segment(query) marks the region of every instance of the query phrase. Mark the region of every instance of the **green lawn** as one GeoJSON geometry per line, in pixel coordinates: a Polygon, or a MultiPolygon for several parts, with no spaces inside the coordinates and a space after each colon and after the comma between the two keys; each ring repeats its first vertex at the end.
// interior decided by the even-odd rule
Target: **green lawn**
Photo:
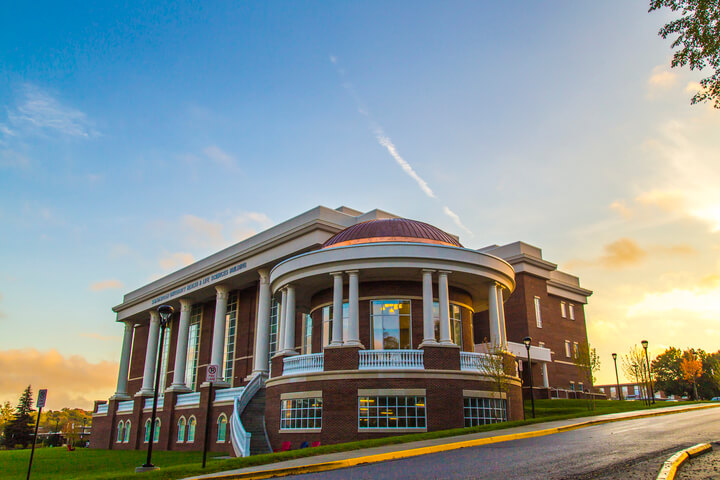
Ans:
{"type": "MultiPolygon", "coordinates": [[[[219,460],[209,460],[205,471],[200,468],[202,452],[168,452],[158,451],[153,453],[153,463],[163,468],[158,471],[135,475],[134,468],[145,462],[145,451],[113,451],[80,449],[70,452],[62,448],[44,448],[36,450],[32,478],[45,480],[94,479],[122,480],[139,479],[175,479],[187,476],[264,464],[301,457],[434,438],[438,438],[490,430],[500,430],[520,425],[587,416],[694,403],[688,402],[659,403],[652,407],[646,407],[640,402],[596,401],[596,410],[588,412],[586,400],[539,400],[535,403],[537,419],[530,419],[530,403],[526,402],[526,421],[517,421],[471,428],[422,433],[312,448],[250,457],[219,460]]],[[[12,451],[0,451],[0,480],[20,479],[25,477],[30,450],[12,451]]]]}

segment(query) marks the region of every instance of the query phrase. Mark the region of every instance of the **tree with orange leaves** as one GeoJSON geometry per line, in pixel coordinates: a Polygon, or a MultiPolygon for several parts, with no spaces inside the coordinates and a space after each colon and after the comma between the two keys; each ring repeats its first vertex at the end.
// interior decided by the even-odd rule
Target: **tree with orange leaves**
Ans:
{"type": "Polygon", "coordinates": [[[680,365],[684,381],[685,380],[693,383],[693,399],[696,400],[698,399],[697,387],[696,382],[697,378],[701,376],[703,372],[702,366],[702,362],[696,355],[693,349],[684,352],[682,360],[680,365]]]}

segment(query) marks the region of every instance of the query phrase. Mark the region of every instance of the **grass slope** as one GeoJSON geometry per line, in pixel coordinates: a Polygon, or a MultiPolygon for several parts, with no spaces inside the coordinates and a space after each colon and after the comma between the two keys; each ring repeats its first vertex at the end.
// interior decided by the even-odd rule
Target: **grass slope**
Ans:
{"type": "MultiPolygon", "coordinates": [[[[695,403],[691,402],[659,403],[648,408],[640,402],[626,401],[596,401],[595,411],[588,411],[586,400],[539,400],[535,402],[536,419],[531,419],[529,402],[525,403],[527,420],[474,427],[413,434],[318,447],[249,457],[218,460],[212,459],[204,470],[200,468],[202,452],[170,452],[158,451],[153,453],[153,463],[163,467],[158,471],[135,475],[134,468],[145,462],[146,451],[115,451],[78,449],[72,452],[59,448],[45,448],[36,450],[32,478],[45,480],[96,479],[116,480],[159,479],[170,480],[188,476],[247,467],[304,457],[437,438],[487,431],[500,430],[522,425],[580,417],[695,403]]],[[[0,451],[0,480],[24,478],[30,450],[16,451],[0,451]]]]}

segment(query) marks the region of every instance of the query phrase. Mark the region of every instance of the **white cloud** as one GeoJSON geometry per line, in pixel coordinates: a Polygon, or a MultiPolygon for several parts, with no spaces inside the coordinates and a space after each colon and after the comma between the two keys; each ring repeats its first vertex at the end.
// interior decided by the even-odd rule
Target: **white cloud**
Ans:
{"type": "Polygon", "coordinates": [[[669,312],[683,312],[691,316],[698,316],[709,319],[717,319],[720,315],[720,288],[704,289],[700,288],[690,289],[677,288],[669,291],[648,293],[638,302],[628,308],[628,316],[632,317],[656,314],[665,314],[669,312]]]}
{"type": "Polygon", "coordinates": [[[651,88],[667,89],[675,85],[677,81],[677,75],[673,72],[667,69],[663,66],[656,66],[653,70],[648,80],[648,84],[651,88]]]}
{"type": "Polygon", "coordinates": [[[173,270],[181,268],[190,264],[194,262],[194,258],[192,254],[185,252],[178,252],[174,253],[164,253],[158,261],[158,265],[165,270],[173,270]]]}
{"type": "MultiPolygon", "coordinates": [[[[37,131],[52,131],[72,137],[90,137],[98,134],[93,128],[92,124],[85,113],[77,109],[65,105],[48,93],[35,86],[27,84],[23,87],[24,97],[17,107],[8,111],[8,120],[16,130],[37,131]]],[[[7,126],[3,131],[8,130],[7,126]]]]}
{"type": "Polygon", "coordinates": [[[462,223],[458,215],[452,211],[446,206],[444,206],[443,209],[444,213],[451,218],[456,225],[471,236],[473,235],[471,231],[463,224],[462,223]]]}
{"type": "Polygon", "coordinates": [[[384,133],[380,128],[377,128],[375,132],[376,137],[380,145],[384,146],[402,169],[407,174],[416,182],[425,195],[431,198],[437,198],[428,185],[426,181],[421,178],[415,171],[408,162],[403,159],[390,139],[384,133]]]}
{"type": "Polygon", "coordinates": [[[92,291],[101,291],[111,289],[119,289],[123,287],[123,283],[118,280],[114,279],[108,279],[110,280],[105,280],[93,283],[88,287],[92,291]]]}
{"type": "Polygon", "coordinates": [[[236,159],[231,155],[221,149],[217,145],[212,145],[205,148],[203,152],[207,158],[222,166],[227,168],[231,168],[236,167],[236,159]]]}
{"type": "Polygon", "coordinates": [[[227,242],[223,235],[223,227],[222,223],[208,220],[202,218],[194,215],[184,215],[181,220],[182,229],[184,231],[187,244],[194,247],[206,247],[217,248],[226,246],[227,242]]]}

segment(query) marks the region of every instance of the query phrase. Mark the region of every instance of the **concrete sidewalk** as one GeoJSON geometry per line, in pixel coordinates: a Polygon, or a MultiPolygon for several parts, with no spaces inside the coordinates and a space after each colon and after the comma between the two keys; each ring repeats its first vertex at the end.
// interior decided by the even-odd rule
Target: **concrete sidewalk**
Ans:
{"type": "Polygon", "coordinates": [[[205,475],[189,477],[183,480],[208,479],[256,479],[307,473],[344,468],[359,464],[376,462],[488,444],[553,434],[606,423],[678,413],[695,410],[720,407],[720,404],[664,407],[648,410],[592,416],[520,426],[506,429],[405,443],[350,451],[333,453],[307,457],[205,475]]]}

